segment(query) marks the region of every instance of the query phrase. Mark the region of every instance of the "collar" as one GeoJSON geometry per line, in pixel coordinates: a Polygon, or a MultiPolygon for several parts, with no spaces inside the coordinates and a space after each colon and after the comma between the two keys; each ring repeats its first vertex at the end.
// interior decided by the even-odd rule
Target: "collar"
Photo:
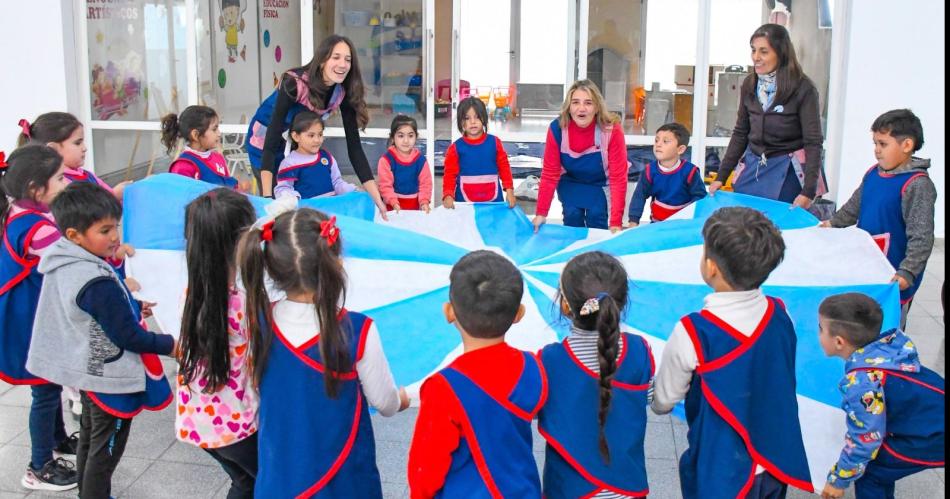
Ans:
{"type": "Polygon", "coordinates": [[[387,149],[399,163],[404,164],[410,164],[416,160],[421,153],[418,149],[414,148],[412,150],[408,156],[404,155],[395,148],[395,146],[391,146],[387,149]]]}
{"type": "Polygon", "coordinates": [[[478,145],[484,143],[488,136],[488,132],[483,132],[478,138],[474,139],[469,138],[467,135],[462,134],[462,139],[467,143],[473,145],[478,145]]]}
{"type": "Polygon", "coordinates": [[[193,154],[202,158],[207,159],[213,154],[214,150],[210,149],[206,151],[200,151],[193,149],[188,146],[185,146],[184,151],[193,154]]]}

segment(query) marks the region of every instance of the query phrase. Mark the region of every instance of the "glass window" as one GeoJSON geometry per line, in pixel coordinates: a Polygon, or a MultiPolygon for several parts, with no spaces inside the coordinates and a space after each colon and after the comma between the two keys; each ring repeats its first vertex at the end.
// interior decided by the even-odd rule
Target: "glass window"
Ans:
{"type": "Polygon", "coordinates": [[[133,121],[157,121],[163,113],[179,111],[186,104],[185,31],[185,0],[135,0],[89,5],[86,11],[90,83],[91,114],[92,120],[133,121]]]}
{"type": "Polygon", "coordinates": [[[198,60],[198,103],[215,108],[224,123],[246,123],[262,101],[273,89],[280,74],[290,68],[299,66],[301,61],[300,44],[300,0],[278,0],[260,3],[247,0],[199,0],[196,5],[197,11],[195,20],[198,60]]]}
{"type": "Polygon", "coordinates": [[[85,168],[92,169],[93,164],[96,175],[112,185],[125,180],[142,178],[148,173],[167,173],[171,158],[178,152],[172,151],[171,156],[165,153],[165,148],[160,143],[160,132],[139,130],[94,130],[92,135],[94,156],[92,165],[86,163],[85,168]]]}
{"type": "MultiPolygon", "coordinates": [[[[318,46],[327,35],[334,33],[346,36],[355,44],[370,113],[370,128],[389,128],[394,114],[400,113],[412,116],[424,127],[424,95],[423,68],[424,0],[337,0],[316,2],[314,14],[314,47],[318,46]]],[[[329,126],[343,126],[340,117],[337,113],[329,122],[329,126]]]]}

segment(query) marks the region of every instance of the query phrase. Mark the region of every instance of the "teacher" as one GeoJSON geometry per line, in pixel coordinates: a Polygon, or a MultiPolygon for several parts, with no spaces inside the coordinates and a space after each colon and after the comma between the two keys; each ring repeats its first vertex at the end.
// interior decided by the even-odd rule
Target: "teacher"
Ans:
{"type": "Polygon", "coordinates": [[[710,194],[715,193],[734,170],[733,191],[795,204],[803,208],[809,208],[816,196],[825,192],[824,180],[820,178],[823,140],[820,121],[818,92],[814,84],[802,71],[786,28],[776,24],[765,24],[755,30],[750,39],[752,61],[755,71],[746,78],[741,86],[738,118],[716,180],[709,185],[710,194]],[[736,169],[741,157],[742,164],[736,169]]]}
{"type": "Polygon", "coordinates": [[[295,115],[306,108],[322,116],[324,121],[337,111],[341,113],[350,163],[367,193],[371,196],[382,216],[386,219],[386,206],[382,201],[371,168],[361,145],[359,131],[367,126],[369,118],[360,69],[354,46],[348,38],[338,35],[330,35],[316,48],[313,59],[307,64],[284,73],[275,92],[263,102],[249,125],[246,147],[252,165],[259,170],[262,195],[266,197],[272,196],[276,172],[283,157],[286,142],[283,135],[295,115]]]}
{"type": "Polygon", "coordinates": [[[600,91],[591,80],[579,80],[572,84],[562,105],[559,117],[551,122],[547,135],[535,217],[533,221],[536,231],[546,220],[555,190],[562,205],[564,226],[608,229],[615,233],[621,229],[626,194],[628,166],[624,134],[618,117],[608,111],[600,91]]]}

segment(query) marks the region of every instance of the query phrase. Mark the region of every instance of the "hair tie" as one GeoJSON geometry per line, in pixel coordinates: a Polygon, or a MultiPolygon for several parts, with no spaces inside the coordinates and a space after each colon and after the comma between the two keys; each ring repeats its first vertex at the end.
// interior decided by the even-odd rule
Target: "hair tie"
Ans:
{"type": "Polygon", "coordinates": [[[8,167],[8,163],[6,161],[5,156],[5,152],[1,151],[0,152],[0,170],[4,170],[8,167]]]}
{"type": "Polygon", "coordinates": [[[28,120],[24,119],[20,119],[18,123],[22,130],[22,133],[29,139],[31,139],[31,126],[28,120]]]}
{"type": "Polygon", "coordinates": [[[335,224],[337,217],[333,216],[328,220],[320,222],[320,236],[326,240],[329,246],[333,247],[339,236],[339,228],[335,224]]]}
{"type": "Polygon", "coordinates": [[[264,241],[269,242],[273,240],[273,232],[274,220],[270,220],[262,225],[260,228],[261,232],[261,240],[264,241]]]}
{"type": "Polygon", "coordinates": [[[599,292],[596,296],[585,301],[579,312],[579,316],[585,316],[590,315],[599,311],[599,307],[600,301],[604,298],[609,296],[609,293],[603,292],[599,292]]]}

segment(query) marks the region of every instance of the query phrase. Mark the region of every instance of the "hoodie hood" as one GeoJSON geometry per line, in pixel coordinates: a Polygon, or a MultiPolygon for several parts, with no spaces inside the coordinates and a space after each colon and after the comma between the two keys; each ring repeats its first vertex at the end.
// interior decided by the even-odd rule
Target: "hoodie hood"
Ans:
{"type": "Polygon", "coordinates": [[[62,237],[47,248],[43,254],[37,268],[40,273],[47,274],[67,266],[78,264],[89,267],[89,270],[95,272],[96,267],[101,268],[102,272],[96,272],[102,275],[107,275],[114,274],[112,267],[105,261],[89,252],[80,246],[70,241],[64,237],[62,237]]]}
{"type": "Polygon", "coordinates": [[[878,167],[879,170],[890,175],[900,174],[912,171],[922,172],[925,173],[931,167],[931,160],[914,156],[908,164],[890,171],[889,172],[882,170],[878,167]]]}
{"type": "Polygon", "coordinates": [[[846,362],[846,371],[865,368],[911,372],[919,372],[921,368],[916,347],[907,335],[899,329],[892,329],[883,333],[878,339],[853,353],[846,362]]]}

